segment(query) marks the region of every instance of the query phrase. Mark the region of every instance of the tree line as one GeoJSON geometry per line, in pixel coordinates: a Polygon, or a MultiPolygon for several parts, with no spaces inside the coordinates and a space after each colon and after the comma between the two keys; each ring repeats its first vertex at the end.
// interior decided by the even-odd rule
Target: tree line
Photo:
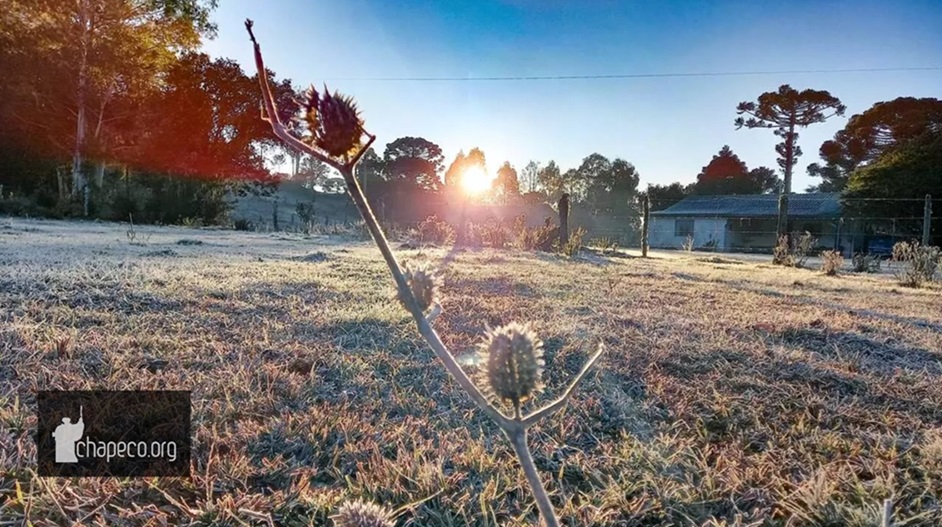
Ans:
{"type": "MultiPolygon", "coordinates": [[[[288,175],[321,192],[344,192],[341,180],[321,163],[283,147],[259,117],[257,77],[247,74],[231,59],[210,57],[197,51],[201,41],[216,32],[210,18],[215,1],[197,0],[8,0],[0,25],[0,171],[0,213],[85,217],[170,223],[195,219],[212,224],[225,218],[228,191],[257,191],[277,185],[280,177],[270,167],[288,167],[288,175]]],[[[532,161],[519,168],[505,161],[498,166],[493,182],[473,199],[488,203],[555,202],[566,192],[575,206],[599,214],[636,215],[639,199],[649,197],[655,211],[693,194],[748,194],[790,192],[793,169],[802,153],[797,131],[845,112],[840,100],[825,91],[794,89],[786,85],[736,106],[735,128],[770,129],[783,140],[777,145],[778,171],[762,166],[750,169],[727,144],[704,166],[691,184],[650,185],[640,192],[638,170],[628,161],[592,152],[576,167],[564,169],[554,161],[532,161]]],[[[823,181],[807,191],[844,192],[849,204],[864,203],[851,198],[942,196],[942,175],[939,168],[942,103],[938,99],[905,97],[878,103],[850,119],[844,128],[818,149],[821,160],[808,166],[808,173],[823,181]]],[[[358,174],[370,197],[434,195],[467,199],[462,187],[463,174],[488,166],[481,148],[470,148],[446,163],[441,147],[425,137],[400,137],[365,155],[358,174]]],[[[301,89],[267,71],[283,119],[301,133],[301,89]]]]}
{"type": "MultiPolygon", "coordinates": [[[[942,101],[935,98],[900,97],[889,101],[878,102],[863,112],[852,116],[844,127],[821,145],[818,151],[821,161],[807,165],[808,175],[821,179],[821,183],[808,187],[805,192],[840,192],[848,216],[865,218],[922,217],[922,199],[928,193],[936,199],[942,198],[942,101]]],[[[807,90],[798,91],[785,84],[776,91],[761,94],[757,101],[740,103],[735,111],[742,116],[733,121],[736,128],[770,128],[782,141],[775,146],[784,180],[766,166],[751,170],[725,145],[691,184],[649,185],[643,195],[650,197],[653,210],[666,208],[689,195],[712,194],[790,193],[792,172],[802,154],[797,130],[844,114],[846,109],[840,100],[825,91],[807,90]]],[[[940,221],[933,230],[938,232],[942,226],[940,221]]]]}

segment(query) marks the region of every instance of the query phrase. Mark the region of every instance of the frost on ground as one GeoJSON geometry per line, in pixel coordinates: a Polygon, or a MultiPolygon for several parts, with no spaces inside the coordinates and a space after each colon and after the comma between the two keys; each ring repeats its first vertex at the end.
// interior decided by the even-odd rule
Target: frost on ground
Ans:
{"type": "MultiPolygon", "coordinates": [[[[333,237],[138,226],[132,240],[125,225],[3,219],[0,230],[0,524],[27,521],[34,525],[325,525],[338,503],[360,497],[402,510],[397,525],[533,525],[537,514],[508,444],[447,375],[396,302],[387,271],[373,245],[333,237]],[[194,461],[191,479],[44,479],[34,477],[35,390],[36,389],[187,389],[193,392],[194,461]]],[[[919,526],[942,524],[942,291],[901,288],[888,276],[850,275],[829,278],[815,271],[777,268],[767,264],[697,256],[653,259],[596,257],[582,261],[510,251],[400,250],[400,259],[444,261],[443,313],[435,323],[450,349],[470,353],[486,326],[529,320],[546,344],[547,398],[557,395],[601,338],[609,348],[600,366],[564,413],[532,432],[533,453],[565,525],[874,525],[884,499],[893,499],[896,518],[919,526]]]]}

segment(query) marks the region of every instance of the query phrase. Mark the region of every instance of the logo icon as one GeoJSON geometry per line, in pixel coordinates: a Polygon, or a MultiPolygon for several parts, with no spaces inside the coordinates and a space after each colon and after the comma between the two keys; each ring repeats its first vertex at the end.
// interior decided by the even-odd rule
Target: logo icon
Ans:
{"type": "Polygon", "coordinates": [[[71,417],[63,417],[61,422],[52,433],[55,441],[55,463],[79,463],[75,453],[75,443],[80,440],[84,432],[83,407],[80,406],[79,418],[77,423],[71,423],[71,417]]]}

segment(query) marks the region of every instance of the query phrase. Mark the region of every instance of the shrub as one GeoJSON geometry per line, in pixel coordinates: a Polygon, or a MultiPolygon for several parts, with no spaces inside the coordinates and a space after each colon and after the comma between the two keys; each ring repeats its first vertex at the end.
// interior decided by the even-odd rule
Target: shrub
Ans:
{"type": "Polygon", "coordinates": [[[302,225],[311,223],[314,219],[315,215],[314,203],[297,202],[296,207],[296,212],[300,221],[302,225]]]}
{"type": "Polygon", "coordinates": [[[843,265],[843,256],[839,251],[833,250],[826,250],[821,253],[822,263],[821,271],[828,276],[834,276],[838,275],[843,265]]]}
{"type": "Polygon", "coordinates": [[[21,216],[26,216],[34,214],[36,209],[34,202],[26,197],[20,196],[11,196],[4,199],[0,197],[0,214],[4,215],[21,216]]]}
{"type": "Polygon", "coordinates": [[[942,261],[942,251],[939,247],[923,246],[916,242],[899,242],[893,246],[893,260],[901,263],[902,267],[897,273],[897,277],[901,285],[911,287],[920,287],[925,283],[933,280],[937,269],[942,261]]]}
{"type": "Polygon", "coordinates": [[[516,239],[516,246],[521,249],[527,251],[547,251],[552,250],[553,241],[552,240],[554,236],[558,238],[558,232],[554,226],[549,222],[537,227],[527,227],[523,220],[523,215],[516,219],[514,226],[514,231],[516,239]]]}
{"type": "Polygon", "coordinates": [[[600,249],[603,255],[611,253],[614,254],[617,252],[618,242],[608,237],[604,237],[600,238],[597,238],[591,241],[590,245],[597,247],[600,249]]]}
{"type": "Polygon", "coordinates": [[[795,267],[795,260],[791,250],[787,234],[783,235],[778,238],[777,245],[773,248],[773,264],[791,267],[795,267]]]}
{"type": "Polygon", "coordinates": [[[455,238],[455,231],[448,223],[440,219],[435,215],[431,215],[421,222],[413,232],[414,242],[418,245],[448,245],[454,242],[455,238]]]}
{"type": "Polygon", "coordinates": [[[238,231],[247,231],[252,230],[253,227],[251,222],[248,220],[243,218],[239,218],[234,220],[233,225],[234,229],[238,231]]]}
{"type": "Polygon", "coordinates": [[[792,251],[795,257],[795,266],[800,268],[804,266],[818,240],[811,233],[806,231],[805,233],[793,239],[795,240],[792,249],[792,251]]]}
{"type": "Polygon", "coordinates": [[[509,243],[510,237],[508,230],[499,222],[491,220],[477,226],[481,242],[484,246],[499,249],[503,248],[509,243]]]}
{"type": "Polygon", "coordinates": [[[852,263],[853,269],[855,272],[878,273],[881,269],[881,260],[878,256],[867,253],[856,253],[852,258],[852,263]]]}
{"type": "Polygon", "coordinates": [[[583,246],[583,239],[587,231],[583,228],[579,227],[575,231],[571,232],[567,243],[559,248],[562,253],[569,257],[576,256],[581,250],[583,246]]]}
{"type": "Polygon", "coordinates": [[[694,239],[693,235],[688,234],[685,240],[682,244],[682,249],[687,252],[692,252],[694,247],[694,239]]]}
{"type": "Polygon", "coordinates": [[[811,233],[806,231],[805,233],[799,236],[791,235],[793,236],[785,235],[781,236],[773,250],[773,264],[800,268],[805,266],[807,260],[818,241],[811,233]]]}

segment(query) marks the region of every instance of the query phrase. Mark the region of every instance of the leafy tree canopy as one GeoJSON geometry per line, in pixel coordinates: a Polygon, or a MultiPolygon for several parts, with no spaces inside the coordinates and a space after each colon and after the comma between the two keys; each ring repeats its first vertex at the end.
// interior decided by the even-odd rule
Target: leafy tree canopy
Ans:
{"type": "Polygon", "coordinates": [[[442,185],[440,175],[443,165],[443,155],[441,149],[437,144],[420,137],[401,137],[392,142],[387,144],[384,156],[385,170],[387,179],[400,185],[404,185],[403,189],[417,189],[435,191],[439,190],[442,185]]]}
{"type": "Polygon", "coordinates": [[[814,163],[808,166],[809,175],[823,178],[818,189],[822,191],[840,191],[846,186],[849,175],[857,168],[872,162],[885,152],[903,143],[916,139],[929,132],[942,130],[942,100],[931,98],[900,97],[890,101],[878,102],[862,113],[852,116],[844,128],[836,133],[833,139],[824,142],[819,151],[823,164],[814,163]]]}
{"type": "Polygon", "coordinates": [[[779,87],[778,91],[762,93],[756,102],[742,101],[737,107],[738,118],[734,121],[735,128],[766,128],[774,130],[775,135],[784,140],[776,146],[776,151],[779,155],[778,163],[784,174],[784,192],[791,192],[792,170],[802,152],[797,143],[798,135],[796,129],[822,122],[835,115],[843,115],[846,108],[839,100],[826,91],[807,89],[799,91],[786,84],[779,87]]]}

